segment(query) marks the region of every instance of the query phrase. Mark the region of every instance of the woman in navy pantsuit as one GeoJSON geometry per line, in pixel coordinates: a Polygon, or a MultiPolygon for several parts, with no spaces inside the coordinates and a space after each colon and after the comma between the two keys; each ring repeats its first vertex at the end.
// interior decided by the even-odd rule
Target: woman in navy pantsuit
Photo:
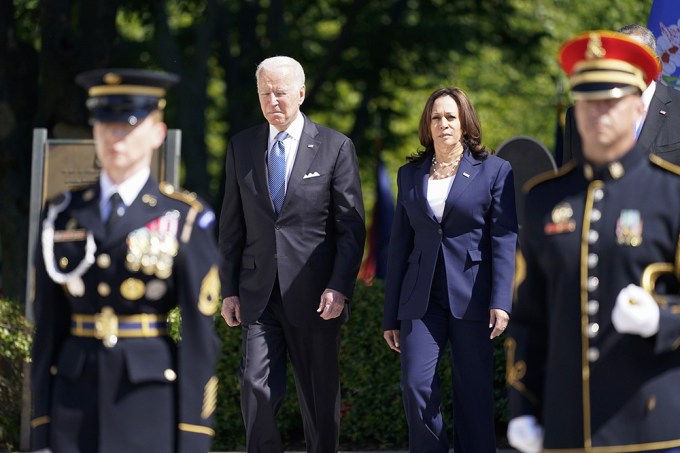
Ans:
{"type": "Polygon", "coordinates": [[[480,453],[495,452],[493,405],[493,338],[501,334],[507,326],[511,309],[517,227],[512,170],[509,163],[489,153],[481,144],[481,130],[477,114],[464,92],[456,88],[443,88],[432,93],[425,106],[419,125],[419,140],[424,149],[412,157],[398,172],[398,197],[390,243],[384,307],[384,337],[390,347],[401,354],[401,385],[409,431],[410,452],[449,452],[449,443],[441,412],[440,384],[436,368],[447,342],[451,344],[454,417],[454,448],[457,453],[480,453]]]}

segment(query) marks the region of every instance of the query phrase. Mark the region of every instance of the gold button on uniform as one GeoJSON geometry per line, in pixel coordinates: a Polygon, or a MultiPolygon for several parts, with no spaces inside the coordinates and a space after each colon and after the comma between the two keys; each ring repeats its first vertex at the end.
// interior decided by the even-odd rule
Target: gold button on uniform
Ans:
{"type": "Polygon", "coordinates": [[[127,278],[120,286],[120,292],[122,296],[126,299],[131,300],[135,300],[140,299],[144,295],[145,291],[145,286],[144,282],[138,279],[132,278],[127,278]]]}
{"type": "Polygon", "coordinates": [[[103,269],[105,269],[109,267],[111,263],[111,260],[110,255],[106,254],[107,253],[103,253],[98,256],[96,261],[98,266],[103,269]]]}
{"type": "Polygon", "coordinates": [[[52,375],[56,375],[58,371],[56,366],[51,366],[49,371],[50,371],[51,376],[52,375]]]}
{"type": "Polygon", "coordinates": [[[61,257],[59,260],[59,266],[63,269],[65,269],[68,265],[69,261],[67,257],[61,257]]]}
{"type": "Polygon", "coordinates": [[[609,165],[609,170],[611,175],[613,179],[620,179],[625,174],[625,170],[623,166],[620,162],[614,162],[609,165]]]}
{"type": "Polygon", "coordinates": [[[109,296],[111,292],[111,288],[110,287],[107,283],[103,282],[100,282],[97,287],[97,291],[100,296],[105,297],[109,296]]]}

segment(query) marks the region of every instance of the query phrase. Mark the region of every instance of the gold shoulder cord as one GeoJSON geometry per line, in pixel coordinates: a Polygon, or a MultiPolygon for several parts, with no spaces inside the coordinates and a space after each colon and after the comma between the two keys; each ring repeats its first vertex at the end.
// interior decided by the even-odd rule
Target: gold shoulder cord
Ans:
{"type": "Polygon", "coordinates": [[[191,207],[187,215],[180,238],[182,243],[187,243],[191,235],[194,222],[197,216],[203,209],[202,202],[198,201],[196,193],[185,191],[177,191],[174,186],[166,182],[161,182],[159,188],[162,194],[170,198],[183,202],[191,207]]]}
{"type": "Polygon", "coordinates": [[[561,176],[569,172],[576,166],[576,162],[573,159],[555,171],[549,170],[541,173],[531,178],[523,185],[522,189],[524,193],[528,193],[532,188],[544,182],[561,176]]]}
{"type": "Polygon", "coordinates": [[[649,157],[650,161],[656,165],[662,168],[675,174],[680,175],[680,166],[667,161],[659,157],[655,154],[650,154],[649,157]]]}

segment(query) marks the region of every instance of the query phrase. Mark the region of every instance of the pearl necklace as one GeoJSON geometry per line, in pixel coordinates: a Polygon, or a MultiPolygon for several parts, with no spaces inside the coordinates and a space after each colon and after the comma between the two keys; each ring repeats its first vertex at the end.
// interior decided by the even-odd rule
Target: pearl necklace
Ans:
{"type": "Polygon", "coordinates": [[[436,156],[433,156],[432,163],[432,171],[431,178],[434,180],[444,179],[453,176],[457,170],[463,155],[463,151],[452,160],[452,161],[444,163],[437,161],[436,156]],[[445,171],[441,170],[448,169],[445,171]]]}

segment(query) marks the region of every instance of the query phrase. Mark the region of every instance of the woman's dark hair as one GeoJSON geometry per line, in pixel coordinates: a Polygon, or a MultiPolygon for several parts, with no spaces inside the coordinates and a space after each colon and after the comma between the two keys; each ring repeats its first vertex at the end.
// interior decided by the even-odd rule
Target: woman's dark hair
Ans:
{"type": "Polygon", "coordinates": [[[450,96],[456,102],[459,112],[460,121],[462,130],[462,143],[465,148],[469,148],[474,157],[481,160],[485,159],[490,153],[481,143],[481,127],[478,116],[468,97],[463,91],[458,88],[447,87],[436,90],[429,97],[422,112],[419,124],[419,140],[424,149],[408,157],[408,161],[418,161],[423,159],[425,155],[434,150],[434,141],[432,137],[430,124],[434,103],[439,97],[450,96]]]}

